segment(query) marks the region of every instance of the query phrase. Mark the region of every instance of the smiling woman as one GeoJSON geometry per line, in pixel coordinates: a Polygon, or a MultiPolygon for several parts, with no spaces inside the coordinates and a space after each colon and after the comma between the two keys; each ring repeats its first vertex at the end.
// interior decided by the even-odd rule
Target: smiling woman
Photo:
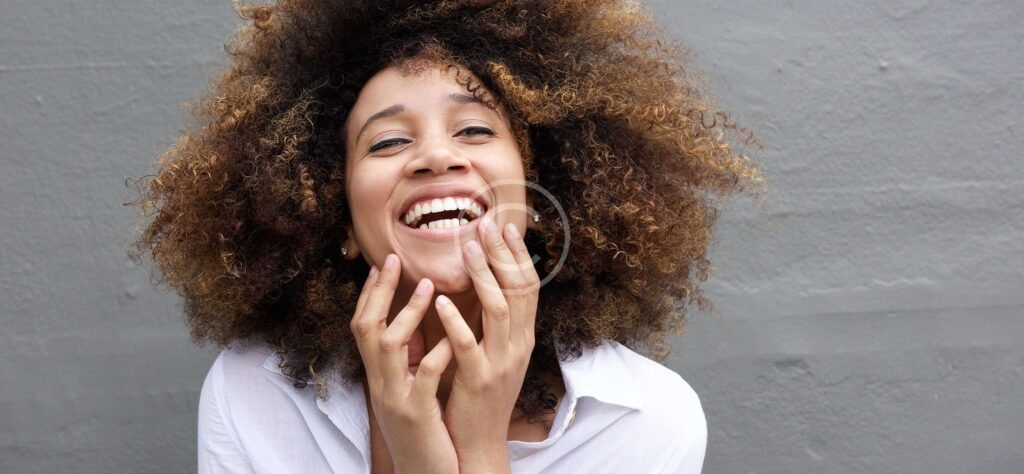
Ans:
{"type": "Polygon", "coordinates": [[[199,413],[199,470],[431,472],[549,471],[699,472],[705,452],[706,426],[699,398],[679,375],[632,350],[646,345],[658,359],[668,354],[664,338],[682,329],[687,304],[706,305],[698,287],[710,268],[706,253],[717,212],[710,198],[757,187],[759,170],[724,140],[741,131],[701,95],[684,66],[683,48],[657,33],[638,5],[617,0],[390,1],[354,2],[283,0],[274,5],[237,7],[253,23],[239,30],[231,49],[234,61],[195,109],[197,121],[164,156],[141,201],[153,219],[138,241],[135,253],[150,252],[164,281],[182,294],[195,340],[225,347],[204,382],[199,413]]]}
{"type": "MultiPolygon", "coordinates": [[[[469,277],[465,271],[458,241],[471,237],[478,221],[467,217],[465,225],[454,227],[429,227],[434,218],[446,219],[459,218],[457,198],[465,199],[499,225],[513,223],[524,232],[528,222],[524,164],[510,125],[500,114],[472,96],[465,95],[465,88],[456,82],[454,69],[451,73],[432,68],[417,72],[390,67],[383,70],[367,82],[350,114],[349,126],[353,129],[361,122],[363,134],[348,132],[354,139],[346,140],[346,184],[354,231],[348,248],[363,249],[367,261],[381,263],[388,252],[395,252],[404,263],[399,295],[406,298],[420,278],[430,278],[439,293],[460,295],[471,289],[469,277]],[[431,213],[420,210],[420,222],[428,221],[428,229],[405,225],[404,216],[417,205],[431,205],[431,213]],[[385,116],[372,112],[377,110],[394,111],[385,116]],[[499,182],[520,184],[491,185],[499,182]],[[450,200],[451,206],[445,206],[443,200],[450,200]]],[[[429,347],[444,335],[442,330],[436,334],[427,334],[429,347]]],[[[348,258],[357,258],[355,251],[348,258]]]]}

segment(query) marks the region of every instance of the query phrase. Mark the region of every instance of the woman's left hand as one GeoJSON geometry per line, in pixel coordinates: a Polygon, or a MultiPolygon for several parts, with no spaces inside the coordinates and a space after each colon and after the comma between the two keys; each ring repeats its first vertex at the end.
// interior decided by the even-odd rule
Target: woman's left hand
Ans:
{"type": "Polygon", "coordinates": [[[479,342],[457,309],[446,297],[439,296],[435,302],[440,319],[448,335],[457,365],[443,417],[456,451],[461,472],[509,472],[507,441],[509,422],[523,383],[535,342],[535,322],[540,284],[538,275],[523,239],[513,224],[507,224],[502,237],[489,216],[485,216],[478,226],[486,255],[475,240],[463,245],[464,258],[482,306],[483,339],[479,342]],[[488,264],[496,269],[494,274],[488,264]]]}

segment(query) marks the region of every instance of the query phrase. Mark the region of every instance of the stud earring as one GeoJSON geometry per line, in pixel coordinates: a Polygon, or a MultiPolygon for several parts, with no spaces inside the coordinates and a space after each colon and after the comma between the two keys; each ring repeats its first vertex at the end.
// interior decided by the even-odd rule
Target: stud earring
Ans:
{"type": "Polygon", "coordinates": [[[540,219],[540,217],[539,213],[534,212],[531,217],[533,222],[535,223],[539,223],[540,219]]]}
{"type": "Polygon", "coordinates": [[[342,246],[340,250],[342,256],[347,256],[348,252],[349,252],[347,248],[348,247],[342,246]]]}

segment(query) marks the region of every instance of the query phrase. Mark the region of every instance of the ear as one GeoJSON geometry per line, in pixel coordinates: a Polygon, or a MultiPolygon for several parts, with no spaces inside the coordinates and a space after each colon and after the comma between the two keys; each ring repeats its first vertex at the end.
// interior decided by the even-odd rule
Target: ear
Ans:
{"type": "Polygon", "coordinates": [[[343,258],[346,260],[353,260],[357,259],[360,255],[360,250],[357,242],[353,235],[352,228],[347,228],[346,230],[348,238],[341,245],[348,250],[347,254],[343,258]]]}

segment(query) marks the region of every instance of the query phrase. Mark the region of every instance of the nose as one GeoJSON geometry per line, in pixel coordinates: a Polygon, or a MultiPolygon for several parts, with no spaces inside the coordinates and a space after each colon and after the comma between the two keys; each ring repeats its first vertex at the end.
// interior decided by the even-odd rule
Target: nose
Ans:
{"type": "Polygon", "coordinates": [[[470,168],[470,161],[456,148],[451,139],[446,133],[438,133],[420,140],[420,148],[414,158],[406,164],[406,175],[411,176],[422,174],[443,174],[450,170],[465,171],[470,168]]]}

